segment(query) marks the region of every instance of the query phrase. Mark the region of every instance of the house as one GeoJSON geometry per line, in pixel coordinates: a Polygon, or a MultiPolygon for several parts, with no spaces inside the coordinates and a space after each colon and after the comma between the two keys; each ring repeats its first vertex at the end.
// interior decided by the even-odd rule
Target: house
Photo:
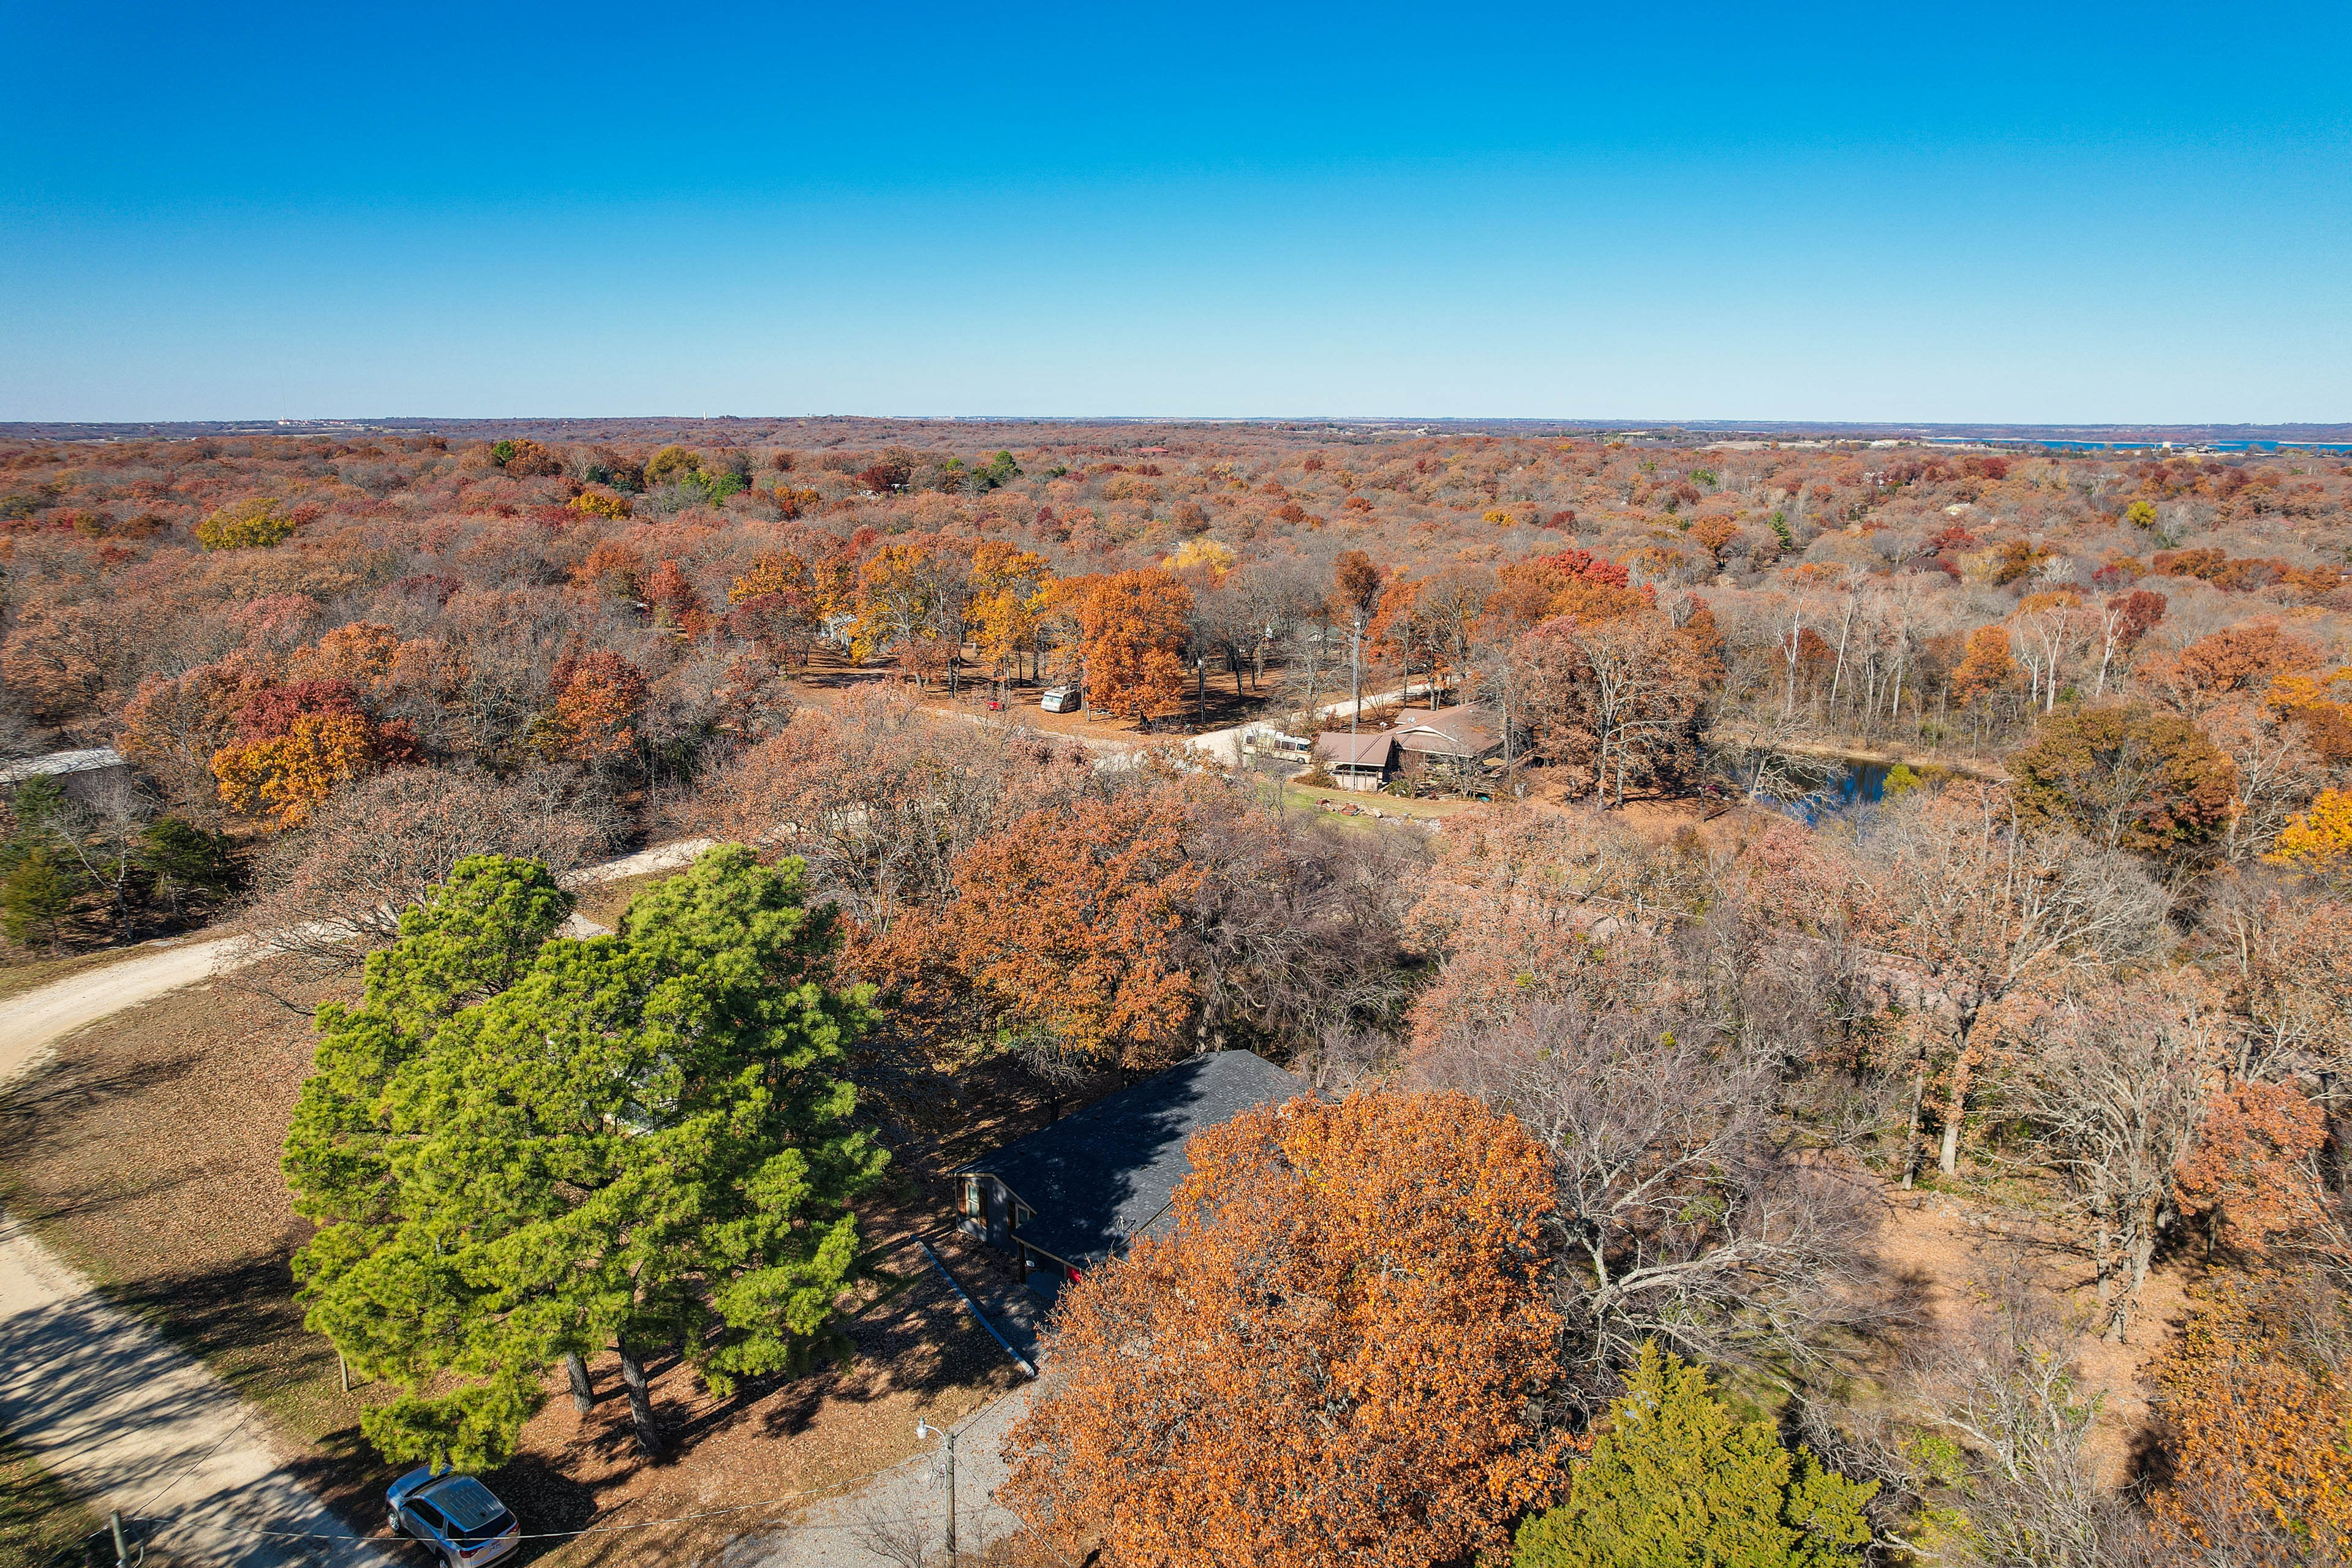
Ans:
{"type": "Polygon", "coordinates": [[[131,769],[125,760],[112,748],[102,747],[60,752],[0,765],[0,795],[12,794],[18,786],[37,777],[54,778],[68,798],[87,804],[96,803],[103,791],[129,781],[131,769]]]}
{"type": "Polygon", "coordinates": [[[1379,790],[1387,783],[1397,763],[1398,737],[1386,731],[1351,734],[1342,731],[1328,731],[1315,737],[1314,756],[1322,763],[1338,788],[1360,791],[1379,790]]]}
{"type": "Polygon", "coordinates": [[[963,1232],[1017,1256],[1024,1282],[1050,1300],[1062,1285],[1118,1254],[1164,1215],[1189,1167],[1186,1146],[1192,1135],[1251,1110],[1297,1097],[1306,1089],[1299,1079],[1248,1051],[1223,1051],[1195,1057],[953,1171],[963,1232]]]}
{"type": "Polygon", "coordinates": [[[1392,732],[1399,745],[1401,771],[1415,774],[1448,770],[1473,776],[1481,773],[1489,759],[1499,759],[1504,752],[1502,729],[1494,712],[1480,706],[1466,705],[1435,711],[1404,714],[1392,732]]]}

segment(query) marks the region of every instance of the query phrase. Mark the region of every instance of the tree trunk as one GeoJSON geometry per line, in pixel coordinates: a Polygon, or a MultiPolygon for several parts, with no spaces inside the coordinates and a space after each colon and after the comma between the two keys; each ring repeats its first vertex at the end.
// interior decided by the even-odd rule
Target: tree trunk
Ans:
{"type": "Polygon", "coordinates": [[[1956,1052],[1952,1073],[1952,1084],[1946,1109],[1937,1164],[1941,1173],[1949,1176],[1956,1173],[1957,1148],[1965,1115],[1968,1091],[1972,1079],[1972,1050],[1973,1012],[1962,1016],[1956,1031],[1956,1052]]]}
{"type": "Polygon", "coordinates": [[[1943,1174],[1948,1176],[1956,1173],[1958,1144],[1965,1111],[1967,1092],[1970,1077],[1969,1065],[1964,1052],[1954,1063],[1952,1087],[1945,1110],[1938,1156],[1938,1170],[1943,1174]]]}
{"type": "Polygon", "coordinates": [[[1352,634],[1350,657],[1352,711],[1350,724],[1350,735],[1356,734],[1361,715],[1361,633],[1360,627],[1352,634]]]}
{"type": "Polygon", "coordinates": [[[2164,1218],[2160,1205],[2143,1203],[2137,1216],[2137,1234],[2133,1237],[2129,1261],[2129,1277],[2115,1305],[2106,1337],[2116,1343],[2126,1342],[2130,1321],[2143,1289],[2158,1232],[2164,1218]]]}
{"type": "Polygon", "coordinates": [[[1919,1160],[1919,1138],[1927,1061],[1927,1049],[1923,1038],[1916,1055],[1904,1150],[1904,1164],[1900,1185],[1906,1190],[1913,1188],[1919,1160]]]}
{"type": "Polygon", "coordinates": [[[2103,1171],[2095,1184],[2093,1201],[2097,1215],[2095,1237],[2095,1294],[2100,1315],[2105,1320],[2110,1313],[2113,1292],[2113,1237],[2103,1171]]]}
{"type": "Polygon", "coordinates": [[[593,1386],[584,1360],[577,1352],[566,1353],[565,1364],[572,1399],[576,1412],[586,1414],[592,1410],[594,1403],[593,1386]]]}
{"type": "Polygon", "coordinates": [[[663,1439],[650,1399],[646,1373],[625,1338],[615,1338],[622,1376],[627,1394],[635,1437],[642,1452],[650,1457],[659,1457],[663,1451],[663,1439]]]}

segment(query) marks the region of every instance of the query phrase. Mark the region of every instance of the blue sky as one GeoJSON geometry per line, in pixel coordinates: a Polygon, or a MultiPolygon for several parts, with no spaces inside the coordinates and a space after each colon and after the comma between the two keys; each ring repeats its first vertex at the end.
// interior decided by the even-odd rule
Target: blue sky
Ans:
{"type": "Polygon", "coordinates": [[[1864,6],[1116,8],[108,5],[71,4],[0,8],[13,99],[0,112],[0,419],[655,414],[1376,415],[2073,422],[2352,420],[2352,6],[1864,6]]]}

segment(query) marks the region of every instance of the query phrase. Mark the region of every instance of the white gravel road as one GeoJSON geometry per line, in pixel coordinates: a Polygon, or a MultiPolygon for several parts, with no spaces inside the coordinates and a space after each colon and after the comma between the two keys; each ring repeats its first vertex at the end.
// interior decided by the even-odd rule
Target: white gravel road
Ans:
{"type": "Polygon", "coordinates": [[[147,1562],[158,1568],[394,1568],[406,1563],[358,1541],[274,1539],[247,1530],[333,1538],[352,1531],[286,1470],[253,1412],[236,1394],[148,1326],[112,1309],[11,1218],[0,1215],[0,1427],[98,1510],[118,1510],[132,1521],[165,1521],[161,1526],[132,1526],[148,1544],[147,1562]]]}

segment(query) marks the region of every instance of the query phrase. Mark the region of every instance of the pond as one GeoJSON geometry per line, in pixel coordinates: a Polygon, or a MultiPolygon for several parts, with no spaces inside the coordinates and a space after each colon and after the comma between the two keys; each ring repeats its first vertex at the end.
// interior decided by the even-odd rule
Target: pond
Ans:
{"type": "MultiPolygon", "coordinates": [[[[1790,794],[1760,794],[1755,802],[1759,806],[1777,810],[1814,826],[1832,815],[1883,802],[1887,778],[1896,763],[1862,756],[1835,757],[1781,752],[1778,760],[1790,794]]],[[[1735,784],[1739,795],[1745,795],[1747,782],[1727,752],[1710,752],[1709,769],[1735,784]]]]}

